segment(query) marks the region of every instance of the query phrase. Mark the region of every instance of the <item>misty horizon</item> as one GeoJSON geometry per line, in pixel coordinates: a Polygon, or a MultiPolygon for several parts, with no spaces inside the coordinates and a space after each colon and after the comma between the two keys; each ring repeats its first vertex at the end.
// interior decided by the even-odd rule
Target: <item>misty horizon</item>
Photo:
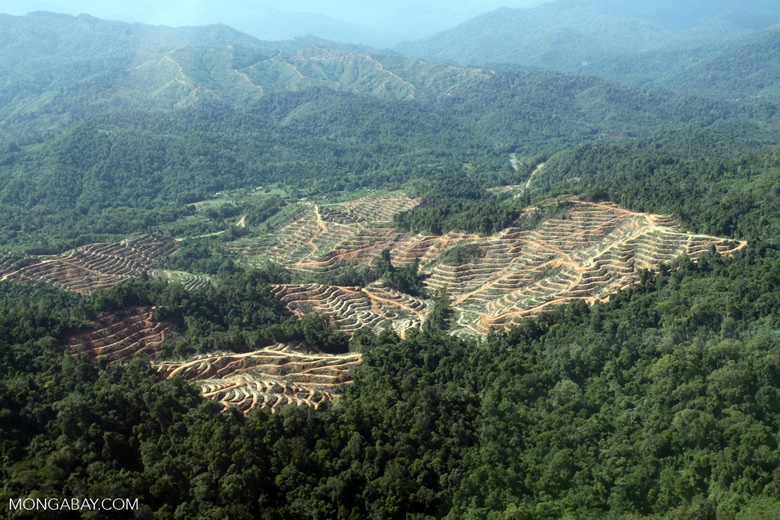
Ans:
{"type": "Polygon", "coordinates": [[[391,46],[406,40],[422,38],[455,26],[479,15],[493,11],[501,7],[520,8],[534,7],[550,0],[491,0],[484,2],[465,0],[443,3],[432,0],[421,2],[362,2],[352,0],[330,3],[321,3],[308,0],[295,0],[281,5],[271,2],[249,2],[245,0],[231,0],[219,3],[208,0],[192,3],[179,1],[169,2],[153,2],[149,1],[105,3],[92,0],[68,1],[34,0],[23,4],[4,2],[0,5],[0,13],[18,16],[38,11],[45,11],[73,15],[86,14],[99,18],[118,21],[175,27],[223,24],[242,31],[262,40],[280,40],[306,36],[312,36],[352,43],[380,46],[391,46]]]}

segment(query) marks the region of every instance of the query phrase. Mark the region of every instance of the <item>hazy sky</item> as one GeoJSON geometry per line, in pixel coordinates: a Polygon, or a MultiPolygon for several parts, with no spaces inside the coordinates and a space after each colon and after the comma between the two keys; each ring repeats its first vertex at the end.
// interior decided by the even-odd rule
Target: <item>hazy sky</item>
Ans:
{"type": "Polygon", "coordinates": [[[43,10],[72,14],[87,13],[100,18],[175,26],[224,23],[264,39],[263,31],[268,31],[269,26],[284,24],[281,20],[291,21],[291,26],[284,31],[294,31],[291,16],[283,17],[284,13],[312,13],[329,17],[330,21],[321,17],[308,17],[312,24],[301,24],[302,35],[317,27],[329,28],[349,34],[349,26],[368,30],[355,31],[355,35],[365,34],[388,39],[388,41],[422,37],[453,26],[475,16],[502,6],[513,7],[528,7],[540,4],[546,0],[337,0],[333,1],[313,0],[260,1],[244,0],[184,0],[164,1],[136,0],[0,0],[0,13],[19,15],[32,11],[43,10]],[[319,25],[313,25],[315,19],[319,25]]]}

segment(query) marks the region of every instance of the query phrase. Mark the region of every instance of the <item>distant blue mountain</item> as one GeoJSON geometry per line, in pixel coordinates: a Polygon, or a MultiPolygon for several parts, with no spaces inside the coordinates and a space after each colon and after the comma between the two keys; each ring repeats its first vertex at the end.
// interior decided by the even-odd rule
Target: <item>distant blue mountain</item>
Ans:
{"type": "Polygon", "coordinates": [[[459,64],[491,64],[504,63],[574,72],[593,63],[620,56],[632,55],[644,52],[681,49],[722,42],[759,31],[780,23],[780,3],[773,0],[713,0],[630,2],[615,0],[559,0],[528,9],[503,8],[477,17],[458,26],[427,38],[398,45],[395,49],[403,53],[459,64]]]}

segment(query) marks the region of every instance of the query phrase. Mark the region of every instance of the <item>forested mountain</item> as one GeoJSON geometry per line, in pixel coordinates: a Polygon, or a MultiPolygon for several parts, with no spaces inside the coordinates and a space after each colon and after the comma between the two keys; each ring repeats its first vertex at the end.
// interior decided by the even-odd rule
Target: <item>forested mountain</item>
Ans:
{"type": "Polygon", "coordinates": [[[590,64],[583,72],[627,84],[663,86],[678,92],[722,99],[733,99],[756,98],[764,100],[776,100],[778,95],[776,80],[780,63],[778,56],[778,47],[780,40],[780,29],[770,29],[729,42],[725,45],[708,45],[695,48],[645,52],[637,55],[619,57],[590,64]]]}
{"type": "MultiPolygon", "coordinates": [[[[188,295],[175,285],[141,282],[79,298],[49,289],[2,284],[3,416],[3,501],[28,494],[139,497],[139,517],[273,517],[490,518],[490,514],[526,518],[663,518],[774,517],[778,511],[777,481],[778,317],[777,180],[780,169],[777,154],[762,154],[735,161],[711,161],[694,172],[687,163],[605,147],[600,150],[575,152],[583,159],[583,183],[601,182],[609,198],[626,186],[630,204],[663,209],[663,187],[673,182],[695,183],[701,170],[724,178],[716,212],[747,219],[742,234],[752,245],[732,259],[709,253],[695,264],[684,258],[656,273],[646,272],[639,284],[616,295],[607,304],[569,306],[477,343],[454,338],[431,328],[402,339],[391,332],[355,335],[350,348],[363,352],[365,366],[338,406],[329,409],[283,408],[275,413],[221,414],[179,380],[158,381],[142,357],[127,365],[96,366],[54,352],[58,337],[96,314],[125,305],[153,304],[184,321],[188,341],[226,345],[242,338],[241,320],[279,320],[272,312],[257,314],[259,302],[270,302],[263,284],[273,280],[270,272],[226,279],[222,289],[188,295]],[[664,173],[650,189],[634,191],[630,183],[653,179],[660,168],[664,173]]],[[[684,186],[672,195],[683,209],[698,204],[701,194],[684,186]]],[[[568,155],[552,161],[551,179],[578,162],[568,155]]],[[[706,226],[712,216],[693,219],[694,230],[706,226]]]]}
{"type": "Polygon", "coordinates": [[[319,87],[387,100],[423,102],[468,116],[467,124],[487,125],[497,133],[506,133],[506,128],[496,125],[497,118],[514,125],[511,133],[535,134],[540,126],[555,125],[563,118],[571,128],[554,132],[564,139],[573,134],[636,134],[689,120],[700,126],[719,119],[745,115],[746,111],[725,105],[678,97],[654,90],[626,88],[590,78],[573,78],[557,74],[528,72],[499,74],[489,69],[455,67],[397,55],[369,54],[343,46],[341,50],[315,46],[300,48],[310,41],[285,42],[286,52],[225,27],[171,29],[102,21],[88,17],[73,17],[39,13],[21,17],[3,17],[5,39],[0,42],[0,75],[3,79],[0,130],[5,139],[17,140],[40,131],[60,130],[87,116],[112,110],[143,109],[170,109],[195,106],[247,111],[263,104],[270,94],[303,91],[319,87]],[[478,103],[480,111],[469,108],[478,103]]]}
{"type": "Polygon", "coordinates": [[[761,110],[744,105],[676,95],[660,89],[627,87],[594,78],[547,72],[497,72],[487,69],[455,67],[396,55],[375,55],[315,47],[289,52],[263,48],[261,43],[222,27],[175,30],[109,22],[88,18],[38,14],[4,20],[10,36],[4,40],[0,134],[5,142],[0,152],[3,243],[43,243],[54,228],[66,223],[69,240],[85,234],[147,232],[154,226],[189,214],[185,206],[220,191],[280,182],[310,194],[402,183],[443,168],[456,173],[469,163],[470,174],[492,185],[511,182],[518,174],[511,169],[507,153],[528,157],[585,141],[637,137],[667,128],[686,126],[706,127],[734,119],[773,126],[776,112],[771,103],[761,110]],[[125,34],[112,42],[111,33],[125,34]]]}
{"type": "Polygon", "coordinates": [[[418,41],[397,45],[397,50],[405,53],[462,64],[508,63],[573,72],[595,62],[618,56],[633,55],[643,51],[686,48],[720,42],[767,28],[780,22],[780,10],[775,2],[760,0],[745,2],[730,0],[707,2],[703,0],[692,2],[621,2],[609,0],[580,1],[560,0],[527,9],[500,9],[475,18],[456,27],[418,41]]]}
{"type": "Polygon", "coordinates": [[[776,80],[780,71],[780,29],[774,29],[760,34],[742,44],[732,46],[722,53],[689,67],[664,81],[664,85],[681,92],[697,93],[703,96],[717,98],[750,98],[776,100],[780,93],[776,80]]]}
{"type": "Polygon", "coordinates": [[[289,92],[320,86],[391,99],[414,99],[435,97],[490,76],[490,72],[425,63],[418,59],[381,55],[375,58],[369,55],[314,47],[299,52],[301,42],[284,42],[287,53],[226,27],[171,29],[43,13],[37,13],[22,17],[3,17],[3,39],[0,43],[0,72],[3,78],[0,110],[3,136],[15,138],[44,129],[60,129],[90,114],[131,108],[166,109],[197,104],[247,108],[247,104],[275,92],[289,92]]]}
{"type": "Polygon", "coordinates": [[[247,34],[223,25],[172,28],[99,19],[86,14],[75,16],[46,12],[36,12],[23,16],[0,15],[0,25],[3,33],[0,37],[3,65],[8,67],[35,60],[36,68],[45,67],[50,61],[63,60],[72,61],[97,57],[107,58],[116,55],[130,55],[134,52],[152,47],[189,45],[216,46],[239,44],[246,46],[259,46],[261,41],[247,34]]]}
{"type": "Polygon", "coordinates": [[[101,18],[157,25],[196,26],[211,24],[225,24],[264,40],[283,40],[313,35],[323,38],[355,43],[387,46],[406,40],[422,37],[453,26],[477,15],[501,6],[522,7],[539,4],[543,0],[451,0],[445,3],[435,0],[379,0],[369,3],[362,0],[345,0],[327,3],[310,0],[289,0],[283,4],[274,5],[248,0],[201,0],[197,3],[175,4],[150,0],[135,0],[129,3],[97,3],[92,0],[71,0],[64,2],[53,0],[28,0],[22,4],[4,5],[3,12],[20,15],[33,11],[55,11],[75,15],[86,12],[101,18]]]}
{"type": "MultiPolygon", "coordinates": [[[[608,77],[515,67],[457,66],[316,39],[268,43],[223,26],[172,29],[44,13],[0,18],[0,517],[39,519],[41,511],[10,511],[14,499],[137,497],[138,511],[117,512],[116,518],[559,519],[751,519],[780,517],[780,164],[775,31],[756,32],[778,22],[776,2],[637,2],[561,0],[526,11],[500,10],[441,36],[461,57],[469,45],[480,64],[495,50],[508,60],[524,48],[530,63],[549,69],[603,70],[608,77]],[[639,56],[651,69],[579,63],[627,53],[639,56]]],[[[50,518],[99,518],[104,511],[48,511],[50,518]]]]}

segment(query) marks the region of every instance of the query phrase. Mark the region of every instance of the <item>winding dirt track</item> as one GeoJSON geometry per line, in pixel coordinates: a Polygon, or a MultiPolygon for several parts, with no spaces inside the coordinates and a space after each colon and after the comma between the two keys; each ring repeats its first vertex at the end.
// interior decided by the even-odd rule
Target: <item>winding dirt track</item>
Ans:
{"type": "MultiPolygon", "coordinates": [[[[586,203],[569,197],[555,219],[551,218],[529,230],[522,226],[539,208],[529,208],[512,226],[492,236],[450,232],[441,237],[399,232],[389,225],[394,214],[421,204],[396,192],[384,197],[367,197],[345,204],[326,206],[307,204],[305,215],[267,238],[232,242],[231,249],[259,262],[270,258],[296,270],[322,272],[339,269],[343,261],[364,266],[388,247],[394,265],[403,266],[419,260],[429,293],[448,293],[457,323],[454,333],[485,334],[494,328],[504,328],[558,305],[582,300],[592,304],[637,281],[639,270],[654,268],[683,254],[695,259],[713,247],[725,256],[745,247],[747,243],[683,232],[671,216],[635,213],[607,203],[586,203]],[[478,253],[461,265],[449,265],[441,255],[466,243],[477,247],[478,253]]],[[[111,363],[123,362],[142,352],[149,355],[161,376],[186,378],[197,385],[205,397],[248,412],[257,407],[273,411],[287,402],[312,406],[333,401],[342,385],[350,383],[361,355],[329,356],[298,345],[277,345],[242,354],[214,353],[179,362],[157,361],[161,344],[173,335],[172,325],[155,321],[152,307],[138,307],[102,317],[66,341],[62,348],[70,355],[85,355],[92,360],[106,356],[111,363]]],[[[72,290],[84,292],[113,285],[148,270],[155,260],[173,252],[179,247],[174,239],[142,237],[116,244],[91,244],[58,257],[18,258],[0,257],[0,279],[33,281],[42,280],[72,290]]],[[[378,329],[390,326],[401,334],[426,322],[432,302],[395,291],[379,281],[364,288],[313,284],[272,286],[272,292],[290,314],[300,316],[313,311],[328,315],[339,329],[349,333],[364,327],[378,329]]]]}
{"type": "Polygon", "coordinates": [[[540,163],[533,171],[530,176],[519,195],[516,195],[516,197],[522,196],[520,195],[530,188],[533,178],[541,171],[545,164],[546,163],[540,163]]]}
{"type": "MultiPolygon", "coordinates": [[[[629,211],[607,203],[588,203],[569,198],[558,201],[568,205],[559,218],[548,219],[532,230],[522,228],[523,215],[513,225],[493,236],[451,232],[443,236],[429,236],[399,232],[388,225],[393,214],[415,206],[420,202],[394,194],[380,199],[360,199],[350,204],[321,207],[315,205],[308,214],[261,242],[230,245],[232,250],[260,260],[269,258],[292,269],[313,272],[330,272],[344,264],[365,265],[387,248],[395,265],[404,266],[418,259],[430,293],[445,291],[450,296],[453,309],[460,313],[458,333],[485,334],[492,328],[504,328],[558,305],[580,300],[590,303],[607,299],[610,295],[636,281],[639,270],[654,268],[683,254],[695,258],[713,246],[722,254],[731,254],[747,245],[712,236],[689,234],[680,229],[671,216],[643,214],[629,211]],[[478,257],[463,265],[448,265],[440,260],[442,253],[463,244],[476,245],[480,251],[478,257]]],[[[315,311],[331,316],[335,324],[348,333],[365,326],[377,328],[390,320],[396,330],[419,326],[427,316],[430,303],[404,295],[395,294],[389,301],[384,296],[386,289],[333,287],[312,284],[305,286],[276,286],[273,291],[290,312],[297,315],[315,311]]],[[[540,211],[531,207],[524,215],[540,211]]]]}

